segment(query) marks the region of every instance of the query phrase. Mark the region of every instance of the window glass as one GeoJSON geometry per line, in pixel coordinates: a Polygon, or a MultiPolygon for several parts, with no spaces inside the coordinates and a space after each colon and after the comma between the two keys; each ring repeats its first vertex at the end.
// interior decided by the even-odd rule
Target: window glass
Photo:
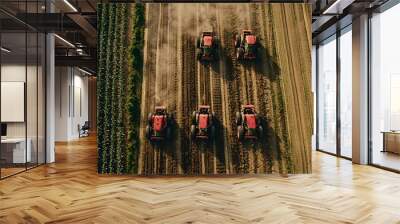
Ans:
{"type": "Polygon", "coordinates": [[[352,157],[352,37],[351,26],[344,30],[340,38],[340,108],[341,136],[340,140],[341,144],[341,156],[344,156],[350,158],[352,157]]]}
{"type": "Polygon", "coordinates": [[[400,102],[399,98],[400,94],[400,67],[399,58],[400,46],[399,42],[400,38],[400,32],[397,28],[400,20],[400,3],[390,9],[379,14],[374,15],[371,20],[372,36],[372,52],[371,57],[372,61],[371,88],[371,115],[372,159],[372,163],[393,169],[400,170],[400,102]]]}
{"type": "Polygon", "coordinates": [[[318,62],[319,60],[318,69],[318,149],[332,153],[336,153],[336,73],[336,36],[333,36],[319,46],[318,51],[318,62]]]}

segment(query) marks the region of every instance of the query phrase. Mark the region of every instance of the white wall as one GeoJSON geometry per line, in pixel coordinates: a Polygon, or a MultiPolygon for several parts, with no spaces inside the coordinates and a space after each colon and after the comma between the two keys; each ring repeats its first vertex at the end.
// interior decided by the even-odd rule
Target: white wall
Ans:
{"type": "Polygon", "coordinates": [[[88,78],[81,72],[77,69],[72,67],[56,67],[55,100],[55,141],[67,141],[79,138],[78,125],[83,125],[85,121],[88,121],[88,78]]]}

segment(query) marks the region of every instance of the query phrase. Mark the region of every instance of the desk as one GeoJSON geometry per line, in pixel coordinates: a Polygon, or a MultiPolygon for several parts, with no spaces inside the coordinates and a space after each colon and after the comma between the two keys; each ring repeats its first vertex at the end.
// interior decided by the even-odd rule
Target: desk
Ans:
{"type": "Polygon", "coordinates": [[[398,154],[400,154],[400,132],[382,132],[383,134],[383,152],[390,152],[398,154]]]}
{"type": "Polygon", "coordinates": [[[25,138],[7,138],[5,139],[1,139],[2,151],[2,156],[6,161],[6,163],[11,163],[18,164],[22,163],[31,162],[31,150],[32,140],[28,138],[25,142],[25,138]],[[25,146],[26,142],[28,143],[26,149],[26,153],[25,150],[25,146]]]}

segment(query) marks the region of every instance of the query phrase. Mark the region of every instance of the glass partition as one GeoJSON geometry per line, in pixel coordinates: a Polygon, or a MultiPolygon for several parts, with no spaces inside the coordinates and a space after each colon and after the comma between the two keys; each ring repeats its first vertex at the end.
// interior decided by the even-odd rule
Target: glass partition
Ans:
{"type": "Polygon", "coordinates": [[[1,146],[2,168],[1,173],[3,178],[4,177],[26,170],[26,163],[31,161],[30,142],[27,141],[26,109],[26,91],[27,87],[26,83],[27,71],[27,37],[25,32],[5,33],[1,33],[1,44],[2,48],[1,65],[1,121],[2,129],[1,146]]]}
{"type": "Polygon", "coordinates": [[[318,99],[318,133],[317,140],[318,142],[317,149],[336,154],[336,126],[336,79],[337,75],[336,70],[336,34],[319,45],[318,50],[318,99]]]}
{"type": "Polygon", "coordinates": [[[0,103],[1,140],[0,149],[0,178],[4,178],[37,166],[46,162],[45,161],[45,79],[46,41],[45,34],[26,24],[13,17],[13,15],[22,16],[26,13],[38,13],[43,11],[44,1],[33,1],[5,2],[1,1],[0,7],[4,7],[8,10],[12,9],[16,12],[9,14],[0,12],[0,49],[1,53],[0,62],[0,88],[1,92],[0,103]],[[7,24],[2,22],[7,20],[7,24]]]}

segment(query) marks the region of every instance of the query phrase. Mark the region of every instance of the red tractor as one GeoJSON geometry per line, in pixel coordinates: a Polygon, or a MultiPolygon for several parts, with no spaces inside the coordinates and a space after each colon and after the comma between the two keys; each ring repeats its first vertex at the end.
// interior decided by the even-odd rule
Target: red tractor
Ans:
{"type": "Polygon", "coordinates": [[[236,114],[237,136],[238,140],[251,139],[258,139],[262,138],[263,134],[263,128],[260,121],[258,114],[257,114],[253,105],[242,105],[241,110],[241,112],[236,112],[236,114]]]}
{"type": "Polygon", "coordinates": [[[214,138],[215,136],[215,117],[214,113],[210,111],[210,106],[206,105],[200,105],[198,111],[193,111],[192,115],[191,136],[192,139],[201,139],[210,140],[214,138]]]}
{"type": "Polygon", "coordinates": [[[201,61],[208,61],[217,60],[217,56],[218,40],[216,36],[215,36],[213,32],[202,32],[202,33],[199,38],[198,36],[196,43],[197,51],[197,59],[201,61]]]}
{"type": "Polygon", "coordinates": [[[257,52],[258,44],[256,36],[253,34],[251,30],[243,30],[241,34],[236,36],[235,41],[236,56],[237,60],[244,60],[242,59],[248,60],[252,60],[256,59],[257,55],[257,52]]]}
{"type": "Polygon", "coordinates": [[[155,108],[155,112],[153,113],[149,113],[148,116],[148,123],[146,127],[146,137],[151,141],[160,141],[164,140],[169,139],[171,138],[172,130],[171,125],[172,127],[172,120],[171,116],[167,113],[166,107],[162,106],[156,106],[155,108]]]}

